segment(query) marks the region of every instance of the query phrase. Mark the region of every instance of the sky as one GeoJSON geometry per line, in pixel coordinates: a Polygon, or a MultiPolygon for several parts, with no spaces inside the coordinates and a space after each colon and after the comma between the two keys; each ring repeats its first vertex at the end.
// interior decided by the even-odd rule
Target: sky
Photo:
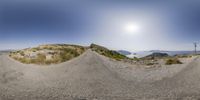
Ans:
{"type": "Polygon", "coordinates": [[[60,43],[71,44],[75,44],[87,46],[93,43],[105,46],[110,49],[119,50],[139,51],[142,50],[194,50],[193,42],[200,42],[200,2],[197,0],[0,0],[0,50],[11,49],[19,49],[37,46],[43,44],[55,44],[60,43]]]}

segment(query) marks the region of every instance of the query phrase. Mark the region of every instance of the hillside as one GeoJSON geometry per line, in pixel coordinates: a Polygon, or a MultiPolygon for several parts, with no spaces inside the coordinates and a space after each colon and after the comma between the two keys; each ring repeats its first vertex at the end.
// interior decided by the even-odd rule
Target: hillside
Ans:
{"type": "MultiPolygon", "coordinates": [[[[152,66],[159,65],[160,60],[161,60],[164,58],[169,58],[169,55],[165,53],[154,53],[145,57],[141,58],[129,58],[124,55],[117,52],[117,51],[106,49],[108,48],[95,44],[91,44],[91,45],[87,47],[83,46],[66,44],[48,44],[46,45],[41,45],[37,47],[31,48],[10,52],[9,56],[14,59],[22,63],[27,64],[31,64],[46,65],[62,63],[70,60],[79,56],[85,52],[85,51],[90,49],[91,50],[96,52],[99,54],[114,60],[120,61],[132,64],[136,64],[152,66]]],[[[172,62],[178,62],[172,56],[169,60],[169,64],[175,64],[172,62]]],[[[168,64],[167,62],[166,60],[166,64],[168,64]]]]}
{"type": "Polygon", "coordinates": [[[91,50],[95,51],[100,54],[113,59],[118,60],[129,59],[127,57],[121,54],[116,51],[112,50],[110,50],[102,46],[97,45],[95,44],[91,44],[90,46],[91,50]]]}
{"type": "Polygon", "coordinates": [[[10,53],[10,57],[11,57],[23,63],[30,64],[48,64],[59,63],[67,61],[80,55],[86,50],[85,47],[76,45],[58,44],[52,44],[50,45],[41,45],[37,47],[31,48],[29,48],[13,52],[10,53]]]}
{"type": "Polygon", "coordinates": [[[165,57],[169,57],[170,56],[166,53],[160,53],[156,52],[158,53],[153,53],[142,58],[143,59],[160,59],[165,57]]]}
{"type": "Polygon", "coordinates": [[[97,44],[92,44],[88,47],[81,46],[77,45],[61,44],[49,44],[47,45],[41,45],[37,47],[24,49],[23,50],[15,51],[10,53],[10,57],[14,58],[16,60],[26,64],[43,64],[41,65],[50,64],[55,64],[64,62],[72,59],[80,55],[86,51],[88,49],[90,49],[100,54],[113,59],[118,60],[126,59],[127,57],[115,51],[111,50],[108,49],[102,46],[96,45],[97,44]]]}

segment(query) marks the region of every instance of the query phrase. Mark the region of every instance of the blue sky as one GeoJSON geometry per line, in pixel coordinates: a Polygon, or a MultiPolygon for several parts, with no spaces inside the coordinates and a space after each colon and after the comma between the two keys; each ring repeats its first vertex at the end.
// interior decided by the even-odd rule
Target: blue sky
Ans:
{"type": "Polygon", "coordinates": [[[68,0],[64,1],[60,0],[16,0],[14,1],[8,0],[6,1],[0,1],[0,49],[18,49],[36,46],[42,44],[64,43],[71,44],[89,45],[91,43],[96,43],[107,47],[111,49],[123,49],[132,51],[143,50],[153,50],[157,49],[164,50],[193,50],[192,42],[199,42],[200,32],[200,2],[191,0],[126,0],[68,0]],[[128,26],[133,26],[137,28],[135,31],[131,32],[124,29],[128,26]]]}

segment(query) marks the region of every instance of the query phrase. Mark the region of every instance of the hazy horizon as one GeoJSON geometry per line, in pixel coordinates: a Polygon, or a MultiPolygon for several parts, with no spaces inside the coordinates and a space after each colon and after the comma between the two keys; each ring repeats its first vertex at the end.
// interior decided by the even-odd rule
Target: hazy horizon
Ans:
{"type": "Polygon", "coordinates": [[[171,51],[182,50],[186,51],[187,50],[191,51],[194,49],[193,42],[199,42],[200,32],[200,2],[191,0],[179,1],[181,0],[171,0],[167,1],[157,0],[147,1],[149,0],[135,0],[133,1],[127,0],[73,0],[64,1],[62,0],[52,0],[48,1],[30,0],[29,1],[21,0],[12,1],[8,0],[9,1],[0,1],[0,50],[13,49],[20,49],[37,46],[43,44],[59,44],[63,43],[68,44],[74,44],[87,46],[94,43],[104,46],[110,49],[119,50],[137,51],[160,50],[167,50],[171,51]]]}

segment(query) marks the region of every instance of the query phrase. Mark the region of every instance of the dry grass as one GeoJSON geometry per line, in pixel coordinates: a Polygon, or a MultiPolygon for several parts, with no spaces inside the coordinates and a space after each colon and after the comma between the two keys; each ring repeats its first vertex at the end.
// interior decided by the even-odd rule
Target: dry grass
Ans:
{"type": "Polygon", "coordinates": [[[167,65],[178,64],[182,64],[182,62],[177,58],[169,58],[171,59],[167,59],[165,64],[167,65]]]}
{"type": "Polygon", "coordinates": [[[82,54],[86,49],[84,47],[75,45],[57,44],[53,44],[55,45],[43,45],[38,47],[30,48],[18,51],[12,52],[10,53],[10,57],[14,58],[14,59],[26,64],[38,64],[42,65],[47,64],[54,64],[64,62],[74,58],[82,54]],[[47,59],[47,56],[51,56],[51,58],[47,59]],[[34,56],[29,56],[32,55],[33,55],[34,53],[34,56]]]}

